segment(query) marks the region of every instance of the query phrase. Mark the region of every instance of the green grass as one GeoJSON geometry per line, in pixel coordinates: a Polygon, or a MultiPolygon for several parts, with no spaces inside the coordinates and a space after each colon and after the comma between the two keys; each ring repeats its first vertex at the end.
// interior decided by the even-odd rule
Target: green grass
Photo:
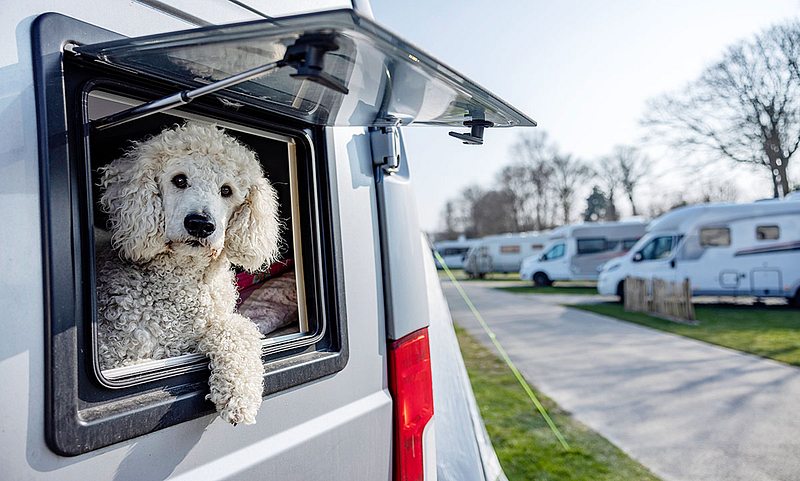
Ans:
{"type": "Polygon", "coordinates": [[[604,438],[573,419],[551,400],[537,392],[537,396],[542,402],[570,445],[572,450],[566,453],[508,368],[494,353],[479,343],[465,331],[457,327],[456,332],[475,396],[489,434],[502,466],[509,480],[566,481],[613,481],[658,480],[654,475],[604,438]]]}
{"type": "Polygon", "coordinates": [[[625,312],[623,306],[614,302],[588,305],[572,305],[568,307],[585,310],[685,336],[783,362],[800,367],[800,309],[783,306],[708,305],[695,305],[696,316],[699,325],[686,325],[663,320],[643,313],[625,312]]]}
{"type": "Polygon", "coordinates": [[[495,287],[495,289],[518,294],[559,294],[582,295],[598,295],[596,287],[583,285],[573,285],[556,283],[552,286],[546,286],[538,287],[531,285],[495,287]]]}

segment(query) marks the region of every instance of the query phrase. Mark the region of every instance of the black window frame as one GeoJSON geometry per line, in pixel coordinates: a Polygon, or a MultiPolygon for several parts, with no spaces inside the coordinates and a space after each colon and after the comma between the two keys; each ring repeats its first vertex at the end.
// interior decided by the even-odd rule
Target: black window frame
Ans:
{"type": "Polygon", "coordinates": [[[609,250],[608,240],[603,237],[598,237],[596,238],[580,238],[576,239],[576,255],[588,255],[601,253],[609,250]],[[591,242],[595,242],[597,241],[602,242],[603,247],[599,250],[591,250],[587,251],[581,248],[582,243],[591,242]]]}
{"type": "Polygon", "coordinates": [[[779,240],[780,238],[780,226],[777,224],[765,224],[763,225],[757,225],[755,234],[756,240],[760,241],[779,240]],[[774,229],[777,234],[775,237],[767,237],[763,235],[763,229],[774,229]]]}
{"type": "Polygon", "coordinates": [[[622,242],[622,250],[626,252],[631,250],[636,244],[640,239],[641,238],[637,238],[635,239],[623,239],[622,242]]]}
{"type": "MultiPolygon", "coordinates": [[[[68,41],[89,44],[124,38],[118,34],[64,15],[47,13],[34,20],[31,31],[39,146],[45,338],[45,434],[48,447],[61,456],[74,456],[213,413],[215,407],[206,399],[208,374],[207,368],[178,370],[168,376],[121,387],[105,386],[98,377],[93,353],[85,347],[93,342],[91,324],[95,322],[92,260],[93,244],[87,200],[91,198],[91,186],[86,181],[86,156],[88,126],[79,107],[90,84],[124,85],[125,93],[146,100],[175,92],[177,85],[94,64],[74,63],[64,59],[63,47],[68,41]]],[[[264,351],[266,371],[264,397],[342,371],[349,358],[343,272],[338,214],[332,191],[333,179],[328,169],[324,128],[280,116],[246,103],[237,110],[226,109],[217,99],[197,100],[191,111],[203,116],[296,138],[298,155],[315,159],[310,181],[315,183],[317,196],[307,202],[316,222],[312,228],[317,245],[304,249],[304,256],[320,261],[315,280],[321,288],[318,298],[326,315],[325,331],[313,345],[291,347],[278,352],[264,351]]]]}

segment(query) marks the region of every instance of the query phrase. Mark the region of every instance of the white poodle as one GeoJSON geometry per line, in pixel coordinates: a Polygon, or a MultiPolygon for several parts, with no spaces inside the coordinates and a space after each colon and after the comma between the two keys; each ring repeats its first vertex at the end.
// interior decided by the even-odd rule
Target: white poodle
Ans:
{"type": "Polygon", "coordinates": [[[277,218],[277,195],[263,173],[254,153],[216,126],[190,122],[138,143],[124,156],[103,168],[101,205],[108,214],[112,249],[97,249],[99,363],[104,370],[198,351],[210,358],[210,398],[222,418],[231,423],[253,424],[262,399],[264,370],[261,358],[261,336],[255,324],[235,311],[237,296],[232,263],[252,271],[273,260],[278,252],[280,223],[277,218]]]}

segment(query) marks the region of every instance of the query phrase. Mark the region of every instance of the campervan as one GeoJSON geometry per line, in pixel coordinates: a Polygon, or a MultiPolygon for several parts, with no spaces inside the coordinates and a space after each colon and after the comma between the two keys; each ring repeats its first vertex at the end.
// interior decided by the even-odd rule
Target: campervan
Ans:
{"type": "Polygon", "coordinates": [[[542,250],[547,240],[547,233],[531,232],[529,233],[495,235],[482,238],[469,250],[464,265],[464,270],[470,278],[483,278],[486,274],[495,272],[502,273],[517,272],[523,259],[542,250]]]}
{"type": "Polygon", "coordinates": [[[639,220],[616,222],[582,223],[563,226],[554,230],[551,234],[547,245],[541,255],[526,257],[520,269],[520,279],[530,281],[539,286],[549,286],[555,281],[580,280],[592,281],[598,279],[598,268],[607,261],[624,254],[633,246],[644,233],[646,224],[639,220]]]}
{"type": "Polygon", "coordinates": [[[673,210],[652,221],[645,235],[626,256],[607,263],[600,274],[598,290],[602,295],[623,295],[625,277],[656,278],[672,281],[689,279],[694,295],[784,297],[798,303],[800,283],[800,199],[792,200],[770,200],[744,204],[716,203],[688,206],[673,210]]]}
{"type": "MultiPolygon", "coordinates": [[[[365,1],[338,0],[165,2],[153,0],[5,2],[0,23],[5,41],[0,56],[0,217],[7,228],[0,255],[0,311],[5,312],[0,350],[0,478],[10,480],[223,480],[423,480],[446,479],[473,480],[505,479],[478,416],[427,243],[422,242],[409,173],[413,156],[405,151],[401,131],[411,124],[450,126],[449,141],[481,144],[495,127],[534,126],[532,119],[375,22],[365,1]],[[227,185],[206,192],[216,202],[238,202],[237,216],[257,215],[242,191],[231,196],[247,175],[266,176],[275,191],[253,186],[247,195],[267,195],[281,222],[279,261],[252,274],[237,270],[238,310],[262,327],[281,305],[281,328],[262,330],[263,393],[255,424],[235,426],[218,417],[209,399],[209,358],[179,346],[121,368],[102,365],[98,329],[98,246],[108,238],[109,213],[125,212],[136,227],[153,232],[147,247],[165,256],[204,248],[202,241],[165,239],[162,201],[193,182],[182,173],[160,171],[155,157],[126,171],[131,183],[115,191],[119,198],[139,200],[103,208],[100,180],[104,167],[161,132],[189,122],[225,129],[226,146],[262,165],[247,172],[225,172],[227,185]]],[[[134,317],[142,306],[167,305],[176,316],[191,317],[185,299],[147,297],[132,290],[117,292],[120,319],[134,317]]],[[[148,275],[216,292],[217,285],[202,285],[153,265],[148,275]]],[[[157,336],[158,319],[135,317],[142,323],[131,336],[157,336]]],[[[233,258],[202,250],[215,262],[233,258]]],[[[169,226],[188,225],[188,216],[169,226]]],[[[227,283],[224,292],[237,295],[227,283]]]]}
{"type": "MultiPolygon", "coordinates": [[[[469,249],[477,243],[478,239],[467,239],[462,237],[456,240],[447,240],[434,243],[434,250],[437,251],[444,261],[448,268],[455,269],[463,269],[469,249]]],[[[443,268],[438,259],[434,259],[436,267],[439,269],[443,268]]]]}

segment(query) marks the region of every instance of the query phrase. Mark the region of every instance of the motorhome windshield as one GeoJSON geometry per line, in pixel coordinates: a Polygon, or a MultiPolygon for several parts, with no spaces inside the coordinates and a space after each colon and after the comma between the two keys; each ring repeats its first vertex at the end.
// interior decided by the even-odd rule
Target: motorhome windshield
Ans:
{"type": "Polygon", "coordinates": [[[673,246],[673,237],[671,236],[660,236],[653,239],[644,246],[638,253],[642,256],[639,259],[644,261],[662,259],[667,257],[671,254],[673,246]]]}
{"type": "Polygon", "coordinates": [[[556,259],[564,256],[565,252],[565,244],[560,243],[555,245],[544,254],[542,256],[542,260],[547,261],[556,259]]]}

